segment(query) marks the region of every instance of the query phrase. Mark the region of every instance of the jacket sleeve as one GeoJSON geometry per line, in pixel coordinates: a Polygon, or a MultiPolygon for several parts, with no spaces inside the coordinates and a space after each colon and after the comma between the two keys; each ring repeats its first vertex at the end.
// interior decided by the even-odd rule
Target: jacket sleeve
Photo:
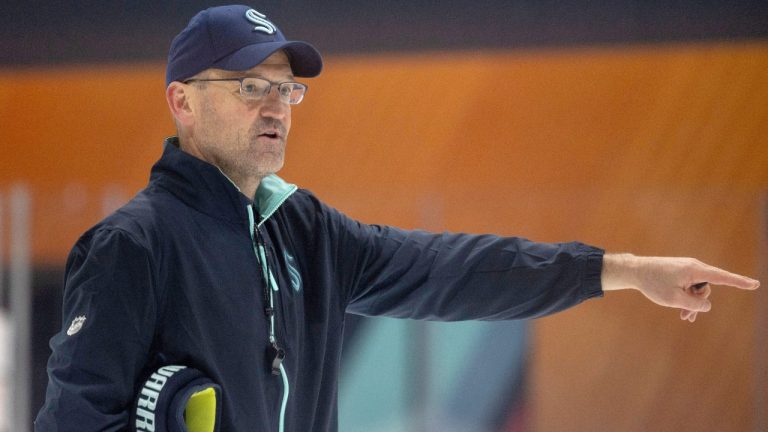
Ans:
{"type": "Polygon", "coordinates": [[[335,240],[339,270],[347,288],[347,311],[356,314],[445,321],[519,319],[538,317],[558,312],[593,297],[602,296],[601,277],[603,250],[577,242],[549,244],[533,242],[522,238],[446,233],[437,234],[421,231],[410,231],[386,226],[368,225],[352,220],[332,209],[328,209],[330,233],[335,240]]]}
{"type": "Polygon", "coordinates": [[[157,308],[150,260],[146,249],[138,244],[131,236],[120,230],[102,228],[85,234],[74,247],[68,259],[66,272],[61,330],[49,341],[52,350],[47,369],[49,380],[45,402],[35,422],[35,431],[127,431],[130,408],[134,399],[134,386],[145,364],[153,337],[157,308]]]}

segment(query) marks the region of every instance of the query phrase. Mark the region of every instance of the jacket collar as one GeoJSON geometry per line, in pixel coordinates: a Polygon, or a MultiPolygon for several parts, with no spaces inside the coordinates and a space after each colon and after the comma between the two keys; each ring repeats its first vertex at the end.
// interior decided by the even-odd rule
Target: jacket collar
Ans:
{"type": "Polygon", "coordinates": [[[261,218],[262,222],[267,219],[297,190],[297,186],[286,182],[274,174],[266,177],[260,182],[253,201],[241,193],[235,184],[216,166],[190,155],[179,148],[178,138],[174,136],[166,139],[162,156],[151,169],[150,184],[156,184],[168,190],[187,205],[213,217],[237,223],[248,222],[247,206],[253,203],[261,218]]]}

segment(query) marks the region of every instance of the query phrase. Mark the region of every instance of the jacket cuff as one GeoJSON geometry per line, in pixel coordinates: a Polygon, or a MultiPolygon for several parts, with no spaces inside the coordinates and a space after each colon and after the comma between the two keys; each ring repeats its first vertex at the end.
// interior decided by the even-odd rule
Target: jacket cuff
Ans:
{"type": "Polygon", "coordinates": [[[603,293],[601,280],[603,264],[603,259],[605,251],[601,249],[593,247],[588,247],[586,254],[586,260],[584,267],[582,278],[581,301],[596,297],[603,297],[603,293]]]}

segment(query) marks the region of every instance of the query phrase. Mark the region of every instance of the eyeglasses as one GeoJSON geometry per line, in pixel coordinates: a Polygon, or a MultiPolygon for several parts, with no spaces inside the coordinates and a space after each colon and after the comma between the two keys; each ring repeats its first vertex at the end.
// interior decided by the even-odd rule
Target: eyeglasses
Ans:
{"type": "Polygon", "coordinates": [[[277,87],[279,96],[282,101],[293,105],[298,104],[302,101],[305,94],[308,89],[307,85],[296,82],[286,82],[276,83],[261,78],[251,77],[242,77],[240,78],[199,79],[191,79],[184,81],[185,84],[193,82],[224,81],[238,81],[240,84],[240,93],[243,98],[249,100],[259,100],[269,94],[273,86],[277,87]]]}

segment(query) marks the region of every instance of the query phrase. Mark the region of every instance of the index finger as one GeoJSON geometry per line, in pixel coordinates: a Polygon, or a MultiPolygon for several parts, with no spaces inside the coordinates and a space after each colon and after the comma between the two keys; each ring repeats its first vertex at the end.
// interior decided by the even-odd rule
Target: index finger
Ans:
{"type": "Polygon", "coordinates": [[[733,273],[711,266],[704,264],[704,271],[696,276],[700,276],[702,280],[705,280],[713,284],[729,286],[741,289],[750,290],[756,289],[760,286],[760,282],[757,280],[733,273]]]}

